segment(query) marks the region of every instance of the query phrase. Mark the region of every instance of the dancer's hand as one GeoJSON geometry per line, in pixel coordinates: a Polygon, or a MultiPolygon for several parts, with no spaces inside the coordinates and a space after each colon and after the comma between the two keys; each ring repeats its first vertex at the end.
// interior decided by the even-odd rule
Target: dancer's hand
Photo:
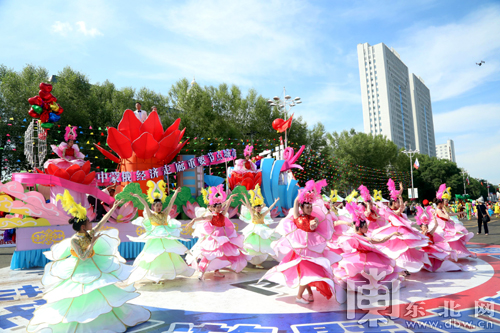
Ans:
{"type": "Polygon", "coordinates": [[[311,230],[315,230],[317,228],[318,224],[318,222],[316,218],[310,222],[310,228],[311,230]]]}
{"type": "Polygon", "coordinates": [[[123,199],[119,199],[121,200],[115,200],[114,204],[113,205],[112,209],[114,209],[118,208],[119,205],[123,204],[123,199]]]}

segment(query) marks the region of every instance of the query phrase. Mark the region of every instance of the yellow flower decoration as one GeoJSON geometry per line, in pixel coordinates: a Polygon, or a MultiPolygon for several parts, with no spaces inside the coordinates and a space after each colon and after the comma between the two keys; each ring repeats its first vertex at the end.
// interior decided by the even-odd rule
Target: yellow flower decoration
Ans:
{"type": "Polygon", "coordinates": [[[166,183],[162,180],[161,180],[156,183],[154,181],[150,180],[147,183],[148,189],[147,193],[148,197],[148,202],[152,204],[153,203],[155,199],[159,199],[163,202],[165,202],[166,198],[166,183]]]}
{"type": "Polygon", "coordinates": [[[209,204],[208,195],[208,194],[207,190],[203,188],[201,191],[202,193],[204,203],[207,205],[209,204]]]}
{"type": "Polygon", "coordinates": [[[86,208],[75,202],[74,198],[71,195],[68,190],[65,190],[63,194],[63,195],[58,194],[56,197],[56,201],[61,201],[63,209],[69,214],[81,220],[86,220],[86,212],[87,214],[86,208]]]}
{"type": "Polygon", "coordinates": [[[450,201],[451,197],[451,187],[448,187],[445,191],[445,193],[443,193],[442,197],[443,201],[445,199],[449,201],[450,201]]]}
{"type": "Polygon", "coordinates": [[[350,202],[356,199],[356,197],[360,194],[355,190],[353,190],[349,196],[348,196],[344,199],[348,202],[350,202]]]}
{"type": "Polygon", "coordinates": [[[382,201],[383,198],[381,194],[381,191],[375,190],[373,191],[374,195],[373,194],[374,201],[382,201]]]}
{"type": "Polygon", "coordinates": [[[253,207],[256,206],[262,205],[264,204],[263,195],[262,197],[260,186],[257,184],[254,190],[250,190],[249,192],[250,196],[250,201],[253,207]]]}
{"type": "Polygon", "coordinates": [[[338,192],[336,189],[331,191],[330,200],[333,204],[334,203],[338,201],[338,192]]]}

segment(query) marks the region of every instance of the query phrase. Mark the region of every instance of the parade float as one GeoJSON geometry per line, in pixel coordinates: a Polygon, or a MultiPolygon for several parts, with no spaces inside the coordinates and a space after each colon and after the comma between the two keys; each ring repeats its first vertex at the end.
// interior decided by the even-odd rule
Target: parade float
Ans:
{"type": "MultiPolygon", "coordinates": [[[[292,206],[299,189],[298,183],[293,176],[292,169],[301,167],[296,163],[305,148],[303,146],[296,154],[293,149],[282,144],[253,158],[251,145],[246,146],[244,159],[237,159],[236,149],[223,149],[209,152],[200,156],[179,154],[188,141],[184,137],[185,129],[180,129],[181,118],[164,130],[157,112],[150,113],[144,123],[140,122],[131,110],[126,110],[117,127],[107,127],[106,149],[103,145],[94,145],[105,157],[116,163],[116,170],[107,172],[98,170],[85,157],[78,146],[76,126],[66,126],[64,141],[51,147],[57,158],[46,160],[48,132],[59,119],[63,110],[51,92],[52,88],[50,84],[41,83],[39,95],[29,99],[31,106],[28,114],[33,118],[25,133],[25,154],[34,172],[14,173],[10,182],[0,185],[0,210],[6,214],[0,221],[0,229],[7,230],[16,229],[16,247],[11,264],[11,270],[43,266],[48,262],[43,252],[73,233],[68,221],[69,217],[55,198],[67,189],[76,201],[87,209],[89,220],[95,220],[97,208],[90,205],[88,197],[92,197],[107,209],[117,199],[123,200],[124,204],[114,212],[105,228],[118,228],[121,242],[119,250],[123,258],[134,259],[143,248],[143,243],[130,242],[128,236],[138,236],[145,232],[143,228],[130,222],[142,215],[144,207],[133,195],[137,194],[146,199],[149,188],[147,184],[157,184],[161,180],[166,180],[167,189],[182,188],[169,214],[186,224],[195,216],[194,209],[204,205],[201,192],[204,187],[218,185],[227,180],[226,189],[239,196],[233,203],[229,215],[239,229],[243,229],[242,222],[238,218],[242,197],[259,185],[265,198],[265,203],[269,206],[279,197],[278,202],[272,212],[273,217],[284,216],[292,206]],[[225,177],[210,175],[210,167],[224,163],[225,177]],[[112,197],[105,188],[113,187],[116,195],[112,197]],[[168,183],[172,176],[176,183],[168,183]]],[[[285,123],[272,124],[280,133],[289,129],[292,120],[291,116],[285,123]]],[[[197,239],[191,239],[190,232],[186,231],[182,235],[189,249],[197,239]]],[[[164,209],[169,204],[171,195],[164,202],[164,209]]]]}

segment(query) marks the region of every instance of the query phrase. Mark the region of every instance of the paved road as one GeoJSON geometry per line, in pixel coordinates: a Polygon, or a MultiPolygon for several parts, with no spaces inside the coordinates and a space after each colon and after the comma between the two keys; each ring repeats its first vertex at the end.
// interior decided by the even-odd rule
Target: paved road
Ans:
{"type": "MultiPolygon", "coordinates": [[[[497,229],[500,225],[500,219],[494,219],[488,224],[490,232],[488,236],[484,235],[484,230],[481,235],[477,235],[477,218],[469,221],[463,219],[464,226],[470,231],[474,232],[475,236],[472,238],[471,242],[477,243],[494,244],[500,244],[500,230],[497,229]]],[[[0,248],[0,268],[8,267],[10,266],[11,258],[15,248],[0,248]]]]}

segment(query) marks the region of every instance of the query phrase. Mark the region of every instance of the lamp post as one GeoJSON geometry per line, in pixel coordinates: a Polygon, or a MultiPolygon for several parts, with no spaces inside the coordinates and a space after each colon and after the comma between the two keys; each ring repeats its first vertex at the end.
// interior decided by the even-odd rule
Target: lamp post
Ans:
{"type": "Polygon", "coordinates": [[[462,170],[463,179],[464,189],[464,197],[467,193],[466,190],[465,177],[466,173],[467,175],[467,171],[463,169],[462,170]]]}
{"type": "Polygon", "coordinates": [[[410,163],[411,181],[412,188],[411,191],[411,198],[412,200],[415,199],[414,192],[413,172],[413,165],[412,158],[415,154],[419,153],[419,150],[411,150],[411,146],[410,145],[410,149],[402,151],[406,154],[406,155],[410,157],[410,163]]]}
{"type": "MultiPolygon", "coordinates": [[[[291,95],[286,95],[286,90],[284,86],[283,91],[283,100],[276,96],[272,99],[269,99],[268,102],[270,106],[276,106],[280,112],[284,112],[285,115],[284,120],[287,121],[288,119],[288,114],[292,107],[302,103],[300,97],[296,97],[292,99],[291,95]]],[[[287,148],[287,130],[285,130],[285,140],[284,147],[287,148]]]]}

